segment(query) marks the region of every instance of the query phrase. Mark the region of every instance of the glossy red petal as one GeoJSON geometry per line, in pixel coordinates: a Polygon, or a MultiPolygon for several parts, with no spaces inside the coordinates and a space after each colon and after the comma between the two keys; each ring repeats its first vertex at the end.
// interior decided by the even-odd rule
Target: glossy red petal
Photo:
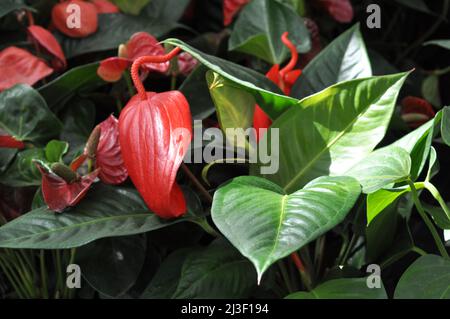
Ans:
{"type": "Polygon", "coordinates": [[[62,33],[70,37],[79,38],[86,37],[97,31],[98,25],[98,18],[97,9],[95,5],[91,3],[78,0],[71,0],[56,4],[52,10],[52,21],[54,26],[62,33]],[[79,13],[79,25],[76,17],[77,13],[79,13]]]}
{"type": "Polygon", "coordinates": [[[255,105],[254,115],[253,122],[253,126],[256,130],[257,134],[256,140],[257,142],[262,138],[265,133],[265,129],[269,128],[272,123],[271,119],[268,116],[258,105],[255,105]]]}
{"type": "Polygon", "coordinates": [[[119,140],[119,128],[118,121],[112,114],[107,119],[99,124],[101,132],[96,154],[96,167],[101,169],[98,177],[106,184],[119,184],[127,179],[128,175],[121,153],[121,150],[119,140]]]}
{"type": "Polygon", "coordinates": [[[0,148],[9,148],[22,149],[26,146],[25,145],[22,141],[17,140],[13,137],[8,135],[0,135],[0,148]]]}
{"type": "Polygon", "coordinates": [[[337,21],[343,23],[347,23],[352,21],[353,17],[353,8],[351,4],[350,0],[319,0],[322,7],[337,21]]]}
{"type": "Polygon", "coordinates": [[[280,69],[278,64],[276,64],[271,67],[271,69],[266,73],[266,77],[278,86],[280,86],[280,82],[281,80],[279,74],[280,69]]]}
{"type": "MultiPolygon", "coordinates": [[[[135,60],[140,57],[145,56],[149,56],[164,55],[165,51],[162,45],[158,43],[157,39],[151,35],[145,32],[138,32],[133,35],[127,43],[126,46],[127,57],[131,60],[135,60]]],[[[155,71],[163,73],[167,72],[169,65],[169,61],[164,63],[147,63],[142,65],[143,70],[151,71],[155,71]]]]}
{"type": "Polygon", "coordinates": [[[52,33],[38,25],[32,25],[27,28],[30,37],[36,41],[40,47],[44,48],[46,52],[50,53],[52,56],[56,58],[54,63],[52,63],[53,67],[58,70],[62,70],[62,69],[66,68],[67,64],[65,56],[62,49],[60,45],[52,33]]]}
{"type": "Polygon", "coordinates": [[[121,113],[119,119],[119,136],[122,155],[130,177],[149,208],[156,214],[164,218],[171,218],[180,216],[186,212],[186,204],[182,192],[175,179],[178,169],[189,146],[192,133],[191,115],[187,100],[180,91],[171,91],[157,94],[147,92],[147,99],[143,100],[137,95],[131,99],[121,113]]]}
{"type": "Polygon", "coordinates": [[[114,13],[119,13],[120,11],[118,7],[114,4],[106,0],[91,0],[91,1],[95,6],[99,14],[114,13]]]}
{"type": "Polygon", "coordinates": [[[25,50],[12,46],[5,49],[0,52],[0,91],[4,90],[13,86],[16,84],[21,83],[32,85],[49,75],[54,71],[49,67],[40,59],[25,50]]]}
{"type": "Polygon", "coordinates": [[[284,89],[283,87],[284,94],[289,96],[291,91],[292,87],[298,78],[302,73],[302,70],[298,69],[297,69],[287,72],[283,80],[284,84],[284,89]]]}
{"type": "Polygon", "coordinates": [[[224,26],[228,26],[233,20],[234,16],[240,11],[242,7],[246,5],[251,0],[224,0],[223,3],[223,12],[224,26]]]}
{"type": "Polygon", "coordinates": [[[115,82],[119,80],[122,76],[123,72],[131,65],[131,61],[127,59],[118,57],[111,57],[101,61],[99,66],[97,70],[97,75],[105,81],[110,82],[115,82]]]}
{"type": "Polygon", "coordinates": [[[184,75],[186,76],[195,68],[198,63],[199,62],[188,53],[184,52],[178,55],[178,64],[179,72],[184,75]]]}
{"type": "Polygon", "coordinates": [[[76,205],[85,195],[96,178],[99,172],[98,169],[87,175],[82,177],[77,181],[70,184],[68,183],[62,178],[51,172],[49,172],[44,168],[39,165],[37,165],[42,175],[42,192],[45,203],[48,205],[49,209],[58,212],[62,212],[65,208],[76,205]]]}

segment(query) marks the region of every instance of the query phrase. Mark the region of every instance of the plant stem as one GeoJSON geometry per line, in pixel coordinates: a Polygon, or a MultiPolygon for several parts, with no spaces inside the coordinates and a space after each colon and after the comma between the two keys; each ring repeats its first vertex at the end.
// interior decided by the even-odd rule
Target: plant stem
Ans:
{"type": "Polygon", "coordinates": [[[418,197],[418,193],[416,189],[414,184],[411,179],[406,180],[410,186],[413,198],[416,208],[432,235],[437,247],[439,251],[443,258],[450,259],[445,247],[442,242],[440,237],[437,232],[432,222],[429,218],[424,209],[418,197]]]}
{"type": "Polygon", "coordinates": [[[48,294],[47,279],[47,275],[45,263],[45,252],[44,250],[40,250],[40,268],[41,282],[41,286],[42,296],[44,299],[48,299],[48,294]]]}
{"type": "Polygon", "coordinates": [[[283,262],[283,260],[279,260],[278,263],[277,263],[280,269],[281,275],[285,284],[289,294],[293,292],[295,292],[294,291],[291,284],[286,267],[283,262]]]}
{"type": "Polygon", "coordinates": [[[431,183],[427,181],[425,181],[424,184],[425,187],[438,202],[445,213],[448,219],[450,220],[450,211],[447,205],[443,199],[437,188],[431,183]]]}
{"type": "Polygon", "coordinates": [[[130,98],[134,96],[135,95],[135,91],[132,82],[130,72],[127,70],[125,70],[123,74],[124,79],[126,83],[130,97],[130,98]]]}
{"type": "Polygon", "coordinates": [[[427,255],[428,253],[422,249],[416,246],[412,247],[411,250],[412,252],[416,252],[418,254],[422,256],[427,255]]]}
{"type": "Polygon", "coordinates": [[[177,77],[175,73],[172,73],[171,77],[171,81],[170,90],[174,90],[176,89],[177,81],[177,77]]]}
{"type": "Polygon", "coordinates": [[[213,200],[212,196],[209,193],[198,180],[195,176],[189,169],[186,165],[187,164],[182,163],[181,166],[182,170],[191,181],[194,185],[200,192],[207,201],[211,204],[213,200]]]}
{"type": "Polygon", "coordinates": [[[203,228],[203,230],[209,234],[214,237],[221,237],[221,234],[216,231],[208,222],[206,219],[207,218],[202,218],[195,222],[199,225],[199,226],[203,228]]]}

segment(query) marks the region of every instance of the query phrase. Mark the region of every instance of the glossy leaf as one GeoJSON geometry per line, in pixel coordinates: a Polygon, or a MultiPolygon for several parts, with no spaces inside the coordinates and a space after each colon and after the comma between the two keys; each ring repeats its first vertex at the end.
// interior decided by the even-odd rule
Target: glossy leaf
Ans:
{"type": "Polygon", "coordinates": [[[394,202],[397,198],[406,193],[410,191],[409,187],[404,188],[392,189],[379,189],[378,191],[371,193],[367,196],[367,225],[369,225],[375,217],[379,214],[387,207],[394,202]]]}
{"type": "Polygon", "coordinates": [[[245,129],[252,127],[254,106],[255,105],[255,101],[252,95],[247,92],[235,87],[232,82],[225,79],[218,74],[211,71],[208,71],[206,75],[207,82],[209,87],[209,91],[216,108],[217,114],[221,129],[225,131],[228,128],[232,129],[239,128],[245,129]]]}
{"type": "Polygon", "coordinates": [[[442,114],[441,131],[441,135],[444,142],[449,146],[450,146],[450,107],[448,106],[447,106],[442,109],[442,114]]]}
{"type": "Polygon", "coordinates": [[[427,204],[423,204],[424,208],[426,212],[430,214],[432,216],[433,220],[438,227],[444,230],[450,229],[450,220],[447,216],[444,210],[440,207],[432,206],[427,204]]]}
{"type": "MultiPolygon", "coordinates": [[[[393,75],[360,79],[339,83],[300,101],[299,105],[288,110],[273,123],[271,128],[279,128],[279,170],[274,174],[266,175],[267,178],[281,186],[286,192],[290,193],[295,191],[316,177],[326,175],[342,175],[371,152],[384,136],[393,111],[398,93],[408,73],[401,73],[393,75]]],[[[271,141],[273,133],[270,129],[259,143],[266,143],[271,141]]],[[[251,174],[260,174],[260,163],[251,166],[251,174]]]]}
{"type": "Polygon", "coordinates": [[[27,5],[21,1],[9,0],[4,0],[0,2],[0,18],[16,10],[22,9],[26,9],[31,11],[33,12],[37,11],[35,9],[27,5]]]}
{"type": "Polygon", "coordinates": [[[191,0],[166,0],[164,1],[152,1],[142,10],[142,15],[146,16],[152,19],[155,19],[159,21],[172,22],[176,22],[182,17],[186,10],[191,0]]]}
{"type": "Polygon", "coordinates": [[[145,236],[133,235],[135,236],[127,236],[107,238],[100,239],[78,249],[76,263],[80,265],[84,279],[97,291],[110,297],[118,297],[125,293],[136,281],[140,271],[144,263],[146,248],[145,236]]]}
{"type": "Polygon", "coordinates": [[[39,92],[45,99],[52,110],[57,109],[69,99],[76,94],[84,91],[91,90],[95,87],[106,83],[97,75],[96,71],[98,67],[98,63],[93,63],[75,67],[71,69],[47,84],[39,88],[39,92]]]}
{"type": "Polygon", "coordinates": [[[128,188],[107,186],[99,184],[93,187],[82,201],[75,207],[63,214],[55,214],[43,207],[36,209],[16,219],[0,228],[0,247],[40,249],[63,249],[81,246],[99,238],[121,236],[141,233],[157,229],[183,221],[183,219],[168,221],[162,220],[148,210],[138,193],[134,190],[128,188]]]}
{"type": "Polygon", "coordinates": [[[52,140],[46,145],[45,150],[45,156],[47,161],[51,163],[56,162],[62,162],[62,156],[67,152],[69,148],[69,144],[67,142],[56,140],[52,140]]]}
{"type": "Polygon", "coordinates": [[[324,282],[309,292],[299,292],[293,293],[287,296],[286,299],[387,299],[387,295],[383,285],[379,288],[369,288],[367,282],[368,278],[343,278],[341,279],[336,279],[324,282]]]}
{"type": "Polygon", "coordinates": [[[99,177],[105,184],[119,184],[123,182],[127,179],[128,175],[122,156],[119,140],[119,127],[118,120],[111,114],[107,119],[99,124],[100,129],[101,131],[96,153],[96,167],[100,168],[99,177]]]}
{"type": "Polygon", "coordinates": [[[53,69],[49,67],[40,59],[27,51],[14,46],[10,46],[0,51],[0,67],[2,71],[2,74],[0,78],[0,92],[4,90],[12,87],[17,84],[25,84],[32,85],[53,73],[53,69]]]}
{"type": "Polygon", "coordinates": [[[342,221],[354,204],[360,193],[359,183],[351,177],[320,177],[310,182],[303,188],[289,195],[284,193],[282,188],[267,180],[256,177],[243,176],[234,179],[228,184],[218,189],[215,193],[211,212],[214,223],[230,242],[245,256],[253,263],[258,273],[258,281],[271,264],[304,246],[342,221]]]}
{"type": "Polygon", "coordinates": [[[298,100],[282,95],[280,89],[273,83],[263,75],[255,71],[233,63],[204,53],[196,49],[177,39],[168,39],[163,42],[168,43],[179,47],[184,51],[188,52],[196,59],[205,66],[216,73],[233,82],[239,87],[252,94],[260,107],[272,118],[276,118],[292,105],[298,104],[298,100]]]}
{"type": "Polygon", "coordinates": [[[450,50],[450,40],[440,39],[442,40],[434,40],[428,41],[422,44],[425,45],[436,45],[446,49],[450,50]]]}
{"type": "Polygon", "coordinates": [[[150,209],[158,215],[165,218],[178,217],[186,212],[186,204],[182,192],[175,180],[178,169],[189,146],[192,135],[192,127],[189,106],[183,95],[178,90],[160,93],[147,92],[147,99],[142,100],[138,94],[134,96],[120,114],[119,123],[119,137],[122,156],[129,175],[134,184],[150,209]]]}
{"type": "Polygon", "coordinates": [[[369,194],[375,192],[380,189],[388,186],[389,184],[403,181],[409,177],[411,166],[411,159],[407,151],[399,147],[393,146],[380,149],[373,152],[356,164],[348,171],[344,174],[347,176],[352,176],[360,182],[364,193],[369,194]]]}
{"type": "Polygon", "coordinates": [[[421,257],[411,264],[401,277],[395,290],[394,297],[396,299],[450,299],[450,261],[446,260],[442,257],[430,254],[421,257]]]}
{"type": "Polygon", "coordinates": [[[338,82],[367,77],[372,75],[371,65],[362,36],[360,31],[359,24],[355,25],[334,40],[326,47],[303,69],[303,73],[295,83],[292,90],[292,96],[300,99],[320,91],[338,82]]]}
{"type": "Polygon", "coordinates": [[[430,75],[424,79],[421,90],[424,98],[429,101],[435,106],[439,108],[443,105],[442,104],[439,87],[439,77],[436,75],[430,75]]]}
{"type": "Polygon", "coordinates": [[[180,279],[172,298],[181,298],[185,299],[196,298],[248,298],[251,291],[255,286],[254,277],[255,273],[251,263],[247,260],[225,240],[216,240],[205,249],[191,254],[185,259],[181,272],[180,279]]]}
{"type": "Polygon", "coordinates": [[[291,40],[295,43],[299,52],[308,52],[311,46],[309,33],[305,25],[303,18],[298,15],[292,8],[273,0],[260,0],[250,2],[241,12],[234,26],[233,31],[229,40],[229,50],[235,50],[253,55],[262,59],[272,64],[280,64],[288,57],[289,51],[284,45],[280,39],[282,34],[287,31],[291,40]]]}
{"type": "Polygon", "coordinates": [[[125,0],[110,0],[114,3],[119,7],[122,12],[135,15],[138,15],[141,11],[150,1],[151,0],[135,0],[131,1],[125,0]]]}
{"type": "MultiPolygon", "coordinates": [[[[6,170],[18,151],[17,149],[1,148],[0,149],[0,174],[4,172],[6,170]]],[[[1,180],[1,176],[0,178],[1,180]]]]}
{"type": "Polygon", "coordinates": [[[144,31],[149,33],[156,37],[164,35],[174,27],[174,23],[161,21],[152,19],[142,16],[131,16],[117,13],[115,14],[101,14],[98,18],[98,29],[96,33],[86,38],[76,39],[59,36],[60,42],[67,58],[71,58],[78,55],[87,53],[112,49],[116,49],[121,43],[125,43],[131,35],[137,32],[144,31]]]}
{"type": "Polygon", "coordinates": [[[0,175],[0,182],[13,187],[36,186],[41,184],[41,177],[39,171],[34,164],[32,160],[41,160],[45,161],[45,153],[43,149],[37,148],[33,148],[31,149],[26,149],[22,151],[18,152],[16,156],[6,171],[2,172],[4,173],[0,175]]]}
{"type": "Polygon", "coordinates": [[[8,133],[17,139],[23,141],[44,142],[58,134],[61,129],[61,123],[55,115],[50,111],[41,95],[28,85],[19,84],[1,93],[0,94],[0,127],[8,133]]]}

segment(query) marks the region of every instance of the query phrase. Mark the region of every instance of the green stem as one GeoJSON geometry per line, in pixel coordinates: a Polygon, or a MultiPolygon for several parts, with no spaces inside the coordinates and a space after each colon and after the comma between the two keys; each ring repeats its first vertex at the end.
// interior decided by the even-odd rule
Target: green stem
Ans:
{"type": "Polygon", "coordinates": [[[40,250],[40,266],[41,284],[42,296],[44,299],[48,299],[48,293],[47,278],[47,274],[45,262],[45,252],[44,250],[40,250]]]}
{"type": "Polygon", "coordinates": [[[445,213],[448,219],[450,220],[450,211],[447,205],[443,199],[437,188],[431,183],[427,181],[424,182],[425,187],[438,202],[445,213]]]}
{"type": "Polygon", "coordinates": [[[208,222],[205,217],[198,220],[194,222],[199,225],[203,230],[209,234],[214,237],[221,237],[221,234],[216,231],[208,222]]]}
{"type": "Polygon", "coordinates": [[[283,262],[283,260],[279,260],[278,263],[277,263],[280,269],[281,275],[285,284],[289,294],[293,292],[294,292],[293,288],[290,281],[288,273],[286,267],[283,262]]]}
{"type": "Polygon", "coordinates": [[[19,298],[24,299],[25,299],[25,297],[20,287],[19,283],[15,283],[17,282],[15,281],[12,274],[9,269],[6,265],[9,262],[5,260],[4,260],[0,254],[0,267],[2,270],[4,274],[16,293],[19,298]]]}
{"type": "Polygon", "coordinates": [[[10,259],[4,254],[5,255],[0,255],[0,259],[3,259],[3,264],[5,268],[5,273],[8,272],[10,276],[11,280],[10,281],[20,298],[25,299],[29,298],[27,290],[23,285],[23,282],[19,276],[15,271],[15,266],[13,269],[12,264],[16,266],[13,261],[10,259]],[[16,282],[16,285],[12,284],[16,282]]]}
{"type": "Polygon", "coordinates": [[[416,246],[415,246],[410,249],[412,250],[410,251],[415,252],[420,255],[423,256],[429,254],[426,251],[416,246]]]}
{"type": "Polygon", "coordinates": [[[130,97],[130,98],[135,95],[135,90],[133,85],[132,82],[131,78],[130,73],[127,69],[123,74],[123,76],[125,80],[128,90],[130,97]]]}
{"type": "Polygon", "coordinates": [[[437,247],[439,251],[442,256],[443,257],[447,259],[450,259],[450,258],[442,242],[440,237],[437,232],[432,222],[429,218],[424,209],[419,199],[418,194],[418,193],[414,184],[411,179],[406,180],[410,186],[413,198],[416,208],[432,235],[437,247]]]}
{"type": "MultiPolygon", "coordinates": [[[[69,288],[66,283],[65,287],[64,296],[64,298],[69,299],[71,299],[75,290],[75,288],[69,289],[69,288]]],[[[68,263],[68,265],[73,264],[75,260],[76,250],[76,248],[72,248],[70,251],[70,257],[68,263]]]]}
{"type": "Polygon", "coordinates": [[[177,77],[175,73],[172,73],[171,77],[171,81],[170,90],[176,90],[177,82],[177,77]]]}

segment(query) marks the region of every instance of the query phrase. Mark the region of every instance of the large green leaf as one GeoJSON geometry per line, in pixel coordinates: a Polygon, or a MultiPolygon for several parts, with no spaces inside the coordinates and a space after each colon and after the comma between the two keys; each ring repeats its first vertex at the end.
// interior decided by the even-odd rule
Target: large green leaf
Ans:
{"type": "Polygon", "coordinates": [[[425,46],[428,45],[436,45],[446,49],[450,50],[450,40],[445,39],[442,39],[438,40],[434,40],[428,41],[422,44],[425,46]]]}
{"type": "Polygon", "coordinates": [[[138,15],[141,11],[151,0],[135,0],[131,1],[127,0],[110,0],[114,3],[119,7],[122,12],[131,14],[136,15],[138,15]]]}
{"type": "Polygon", "coordinates": [[[97,74],[98,63],[91,63],[71,69],[47,84],[39,88],[39,91],[46,101],[51,109],[61,108],[62,104],[77,93],[87,89],[92,90],[94,87],[105,83],[97,74]]]}
{"type": "Polygon", "coordinates": [[[26,140],[34,142],[42,143],[57,135],[61,129],[62,125],[56,116],[49,110],[45,101],[40,94],[28,85],[23,84],[19,84],[0,93],[0,127],[10,135],[14,136],[17,140],[26,140]]]}
{"type": "Polygon", "coordinates": [[[117,13],[113,14],[101,14],[98,18],[98,30],[93,34],[87,37],[79,39],[71,38],[57,34],[66,57],[70,58],[81,54],[118,48],[121,43],[125,43],[134,33],[143,31],[151,34],[156,37],[161,37],[172,29],[176,25],[172,22],[168,22],[152,19],[145,16],[133,16],[117,13]]]}
{"type": "MultiPolygon", "coordinates": [[[[270,130],[265,134],[260,143],[279,143],[279,169],[275,174],[265,176],[279,185],[288,193],[295,191],[316,177],[327,175],[342,175],[371,152],[384,136],[393,111],[398,93],[408,73],[359,79],[339,83],[300,101],[300,104],[288,110],[273,123],[270,130]],[[279,129],[275,133],[273,128],[279,129]]],[[[257,175],[261,174],[260,170],[261,162],[251,166],[251,173],[257,175]]]]}
{"type": "Polygon", "coordinates": [[[206,73],[208,69],[204,65],[199,65],[196,69],[192,71],[190,75],[184,80],[179,89],[184,95],[188,101],[191,112],[192,118],[195,120],[202,120],[208,117],[215,112],[214,104],[211,98],[205,78],[206,78],[206,73]]]}
{"type": "Polygon", "coordinates": [[[44,207],[38,208],[0,227],[0,247],[42,249],[61,249],[81,246],[99,238],[121,236],[141,233],[161,228],[186,220],[182,218],[171,220],[163,220],[153,213],[149,212],[142,199],[136,191],[128,188],[107,186],[102,184],[96,184],[88,193],[86,197],[77,206],[59,214],[53,212],[44,207]]]}
{"type": "Polygon", "coordinates": [[[255,104],[255,100],[251,94],[234,85],[234,83],[222,77],[218,74],[208,70],[206,76],[210,94],[215,105],[220,126],[224,130],[231,127],[231,129],[238,128],[246,129],[252,127],[253,123],[253,115],[255,104]]]}
{"type": "Polygon", "coordinates": [[[0,182],[7,185],[14,187],[36,186],[41,184],[41,175],[35,164],[34,165],[33,160],[46,160],[44,150],[40,148],[31,148],[18,152],[16,156],[8,168],[0,176],[0,182]]]}
{"type": "Polygon", "coordinates": [[[0,148],[0,173],[3,173],[8,167],[10,163],[11,163],[18,151],[17,149],[4,148],[0,148]]]}
{"type": "Polygon", "coordinates": [[[220,230],[242,254],[251,260],[258,272],[258,281],[260,281],[262,274],[276,261],[297,250],[324,233],[342,221],[355,202],[360,193],[360,186],[357,180],[350,177],[321,177],[314,180],[301,189],[289,195],[285,195],[282,188],[267,180],[257,177],[243,176],[234,179],[228,184],[218,189],[215,194],[213,204],[211,209],[213,221],[220,230]]]}
{"type": "Polygon", "coordinates": [[[311,44],[309,33],[302,18],[291,8],[274,0],[260,0],[254,1],[245,6],[241,12],[234,26],[233,31],[229,40],[229,49],[247,53],[263,59],[272,64],[279,64],[283,62],[288,55],[289,51],[281,40],[282,33],[289,31],[289,39],[296,45],[298,52],[305,52],[309,51],[311,44]]]}
{"type": "Polygon", "coordinates": [[[436,225],[442,229],[450,229],[450,220],[447,216],[445,212],[442,208],[443,207],[437,207],[429,205],[424,203],[423,205],[426,212],[430,214],[432,217],[436,225]]]}
{"type": "Polygon", "coordinates": [[[380,189],[377,191],[372,193],[367,196],[367,225],[369,225],[375,217],[379,214],[399,197],[404,194],[410,191],[410,187],[403,187],[396,189],[380,189]]]}
{"type": "Polygon", "coordinates": [[[421,257],[411,264],[401,277],[395,290],[394,298],[399,299],[450,299],[450,261],[439,256],[430,254],[421,257]]]}
{"type": "Polygon", "coordinates": [[[35,12],[37,11],[35,9],[31,7],[26,5],[23,1],[9,0],[2,0],[0,3],[0,18],[16,10],[23,9],[29,10],[35,12]]]}
{"type": "Polygon", "coordinates": [[[148,16],[149,18],[156,19],[160,21],[171,22],[176,22],[181,18],[190,2],[190,0],[159,0],[157,1],[152,1],[142,10],[142,15],[148,16]]]}
{"type": "Polygon", "coordinates": [[[76,263],[80,265],[83,276],[90,285],[97,291],[110,297],[117,297],[125,293],[135,282],[143,265],[145,257],[146,245],[145,236],[136,235],[134,236],[125,236],[99,239],[78,249],[76,263]]]}
{"type": "Polygon", "coordinates": [[[387,295],[383,285],[379,288],[370,288],[368,287],[366,278],[344,278],[340,279],[336,279],[325,282],[321,284],[309,292],[299,292],[293,293],[287,296],[286,299],[387,299],[387,295]]]}
{"type": "Polygon", "coordinates": [[[359,162],[348,171],[344,175],[355,177],[361,184],[363,192],[369,194],[375,192],[380,189],[388,186],[389,184],[403,181],[409,177],[411,166],[411,159],[408,152],[397,146],[393,146],[380,149],[373,152],[359,162]]]}
{"type": "Polygon", "coordinates": [[[168,39],[163,42],[168,43],[179,47],[183,50],[189,53],[201,63],[208,68],[234,83],[239,87],[253,95],[259,106],[273,119],[277,117],[291,106],[299,103],[299,101],[281,94],[280,89],[273,83],[263,75],[251,69],[245,67],[219,58],[211,55],[206,54],[188,45],[182,41],[177,39],[168,39]]]}
{"type": "Polygon", "coordinates": [[[252,289],[256,286],[254,279],[255,273],[251,263],[246,259],[233,247],[223,239],[219,239],[210,244],[207,248],[189,255],[185,260],[182,268],[179,282],[172,298],[194,299],[195,298],[248,298],[252,289]]]}
{"type": "Polygon", "coordinates": [[[304,68],[303,72],[294,85],[292,89],[291,95],[300,99],[322,90],[338,82],[371,76],[372,74],[370,62],[362,36],[359,29],[359,24],[357,24],[340,35],[325,48],[304,68]]]}
{"type": "Polygon", "coordinates": [[[441,132],[442,139],[449,147],[450,145],[450,107],[448,106],[447,106],[442,109],[442,113],[441,132]]]}

